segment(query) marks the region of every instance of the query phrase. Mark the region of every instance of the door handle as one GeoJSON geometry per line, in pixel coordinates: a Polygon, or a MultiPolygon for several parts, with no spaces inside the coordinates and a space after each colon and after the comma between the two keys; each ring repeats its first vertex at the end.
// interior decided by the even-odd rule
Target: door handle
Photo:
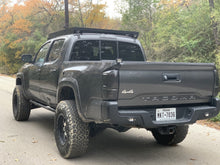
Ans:
{"type": "Polygon", "coordinates": [[[165,73],[161,76],[163,77],[163,81],[166,82],[174,82],[178,83],[181,82],[181,78],[179,74],[177,73],[165,73]]]}

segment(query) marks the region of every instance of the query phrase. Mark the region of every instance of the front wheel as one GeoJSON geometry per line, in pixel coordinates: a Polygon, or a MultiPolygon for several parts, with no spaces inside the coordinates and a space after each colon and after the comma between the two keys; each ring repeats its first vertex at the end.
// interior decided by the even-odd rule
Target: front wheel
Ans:
{"type": "Polygon", "coordinates": [[[152,133],[154,137],[159,144],[166,145],[175,145],[183,141],[185,138],[188,132],[188,125],[183,125],[185,126],[176,126],[175,130],[173,134],[161,134],[159,130],[160,129],[155,129],[151,130],[152,133]]]}
{"type": "Polygon", "coordinates": [[[65,158],[71,158],[78,157],[82,155],[87,151],[89,139],[89,128],[88,124],[82,121],[79,116],[77,112],[75,102],[71,100],[64,100],[66,101],[62,101],[57,105],[54,123],[54,130],[56,143],[59,151],[61,155],[65,158]]]}
{"type": "Polygon", "coordinates": [[[15,120],[20,121],[25,121],[29,119],[30,113],[30,104],[28,100],[24,97],[22,88],[20,87],[22,86],[16,86],[13,93],[12,103],[13,109],[13,113],[15,120]]]}

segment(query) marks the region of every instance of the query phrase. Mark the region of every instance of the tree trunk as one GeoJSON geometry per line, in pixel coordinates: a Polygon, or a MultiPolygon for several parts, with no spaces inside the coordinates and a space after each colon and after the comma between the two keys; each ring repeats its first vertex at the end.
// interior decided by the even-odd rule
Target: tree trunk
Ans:
{"type": "Polygon", "coordinates": [[[80,0],[78,0],[78,4],[80,17],[81,25],[83,27],[85,27],[82,14],[81,5],[80,0]]]}
{"type": "Polygon", "coordinates": [[[65,0],[65,27],[63,28],[68,29],[69,27],[69,15],[68,4],[68,0],[65,0]]]}
{"type": "MultiPolygon", "coordinates": [[[[217,28],[218,24],[217,21],[216,21],[214,16],[211,16],[212,26],[213,31],[213,35],[215,40],[216,47],[220,46],[220,43],[218,37],[218,26],[217,28]]],[[[214,9],[214,0],[209,0],[209,1],[210,10],[211,14],[214,9]]]]}
{"type": "Polygon", "coordinates": [[[209,0],[210,11],[211,9],[211,12],[213,8],[214,10],[214,0],[209,0]]]}

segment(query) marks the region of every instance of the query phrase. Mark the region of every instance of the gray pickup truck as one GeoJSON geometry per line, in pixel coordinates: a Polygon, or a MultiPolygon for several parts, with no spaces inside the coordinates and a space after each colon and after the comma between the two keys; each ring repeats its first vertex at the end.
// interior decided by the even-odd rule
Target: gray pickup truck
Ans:
{"type": "Polygon", "coordinates": [[[54,127],[54,132],[57,146],[60,153],[64,158],[71,158],[80,156],[85,153],[88,147],[89,139],[89,135],[94,136],[97,132],[106,128],[113,128],[122,132],[134,127],[139,128],[145,128],[151,131],[157,142],[164,145],[174,145],[183,141],[187,134],[188,130],[188,125],[194,123],[198,120],[210,118],[217,115],[220,107],[219,101],[216,97],[218,92],[219,85],[218,80],[218,74],[214,64],[151,62],[146,62],[144,52],[138,40],[138,32],[83,28],[72,28],[67,30],[57,32],[50,34],[48,40],[39,50],[33,58],[31,55],[23,55],[22,60],[27,63],[20,70],[17,75],[16,84],[13,95],[13,110],[14,118],[18,121],[28,120],[31,109],[42,107],[55,112],[54,127]]]}

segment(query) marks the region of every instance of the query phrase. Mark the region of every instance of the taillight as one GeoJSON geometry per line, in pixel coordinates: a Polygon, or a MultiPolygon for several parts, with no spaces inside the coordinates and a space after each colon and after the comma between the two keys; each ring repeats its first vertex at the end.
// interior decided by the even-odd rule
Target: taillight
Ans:
{"type": "Polygon", "coordinates": [[[104,72],[103,71],[102,78],[103,85],[102,88],[102,96],[104,100],[117,100],[118,96],[118,83],[119,85],[118,78],[118,70],[109,70],[104,72]]]}
{"type": "Polygon", "coordinates": [[[214,96],[217,96],[219,91],[219,76],[217,70],[214,70],[215,81],[214,90],[214,96]]]}

